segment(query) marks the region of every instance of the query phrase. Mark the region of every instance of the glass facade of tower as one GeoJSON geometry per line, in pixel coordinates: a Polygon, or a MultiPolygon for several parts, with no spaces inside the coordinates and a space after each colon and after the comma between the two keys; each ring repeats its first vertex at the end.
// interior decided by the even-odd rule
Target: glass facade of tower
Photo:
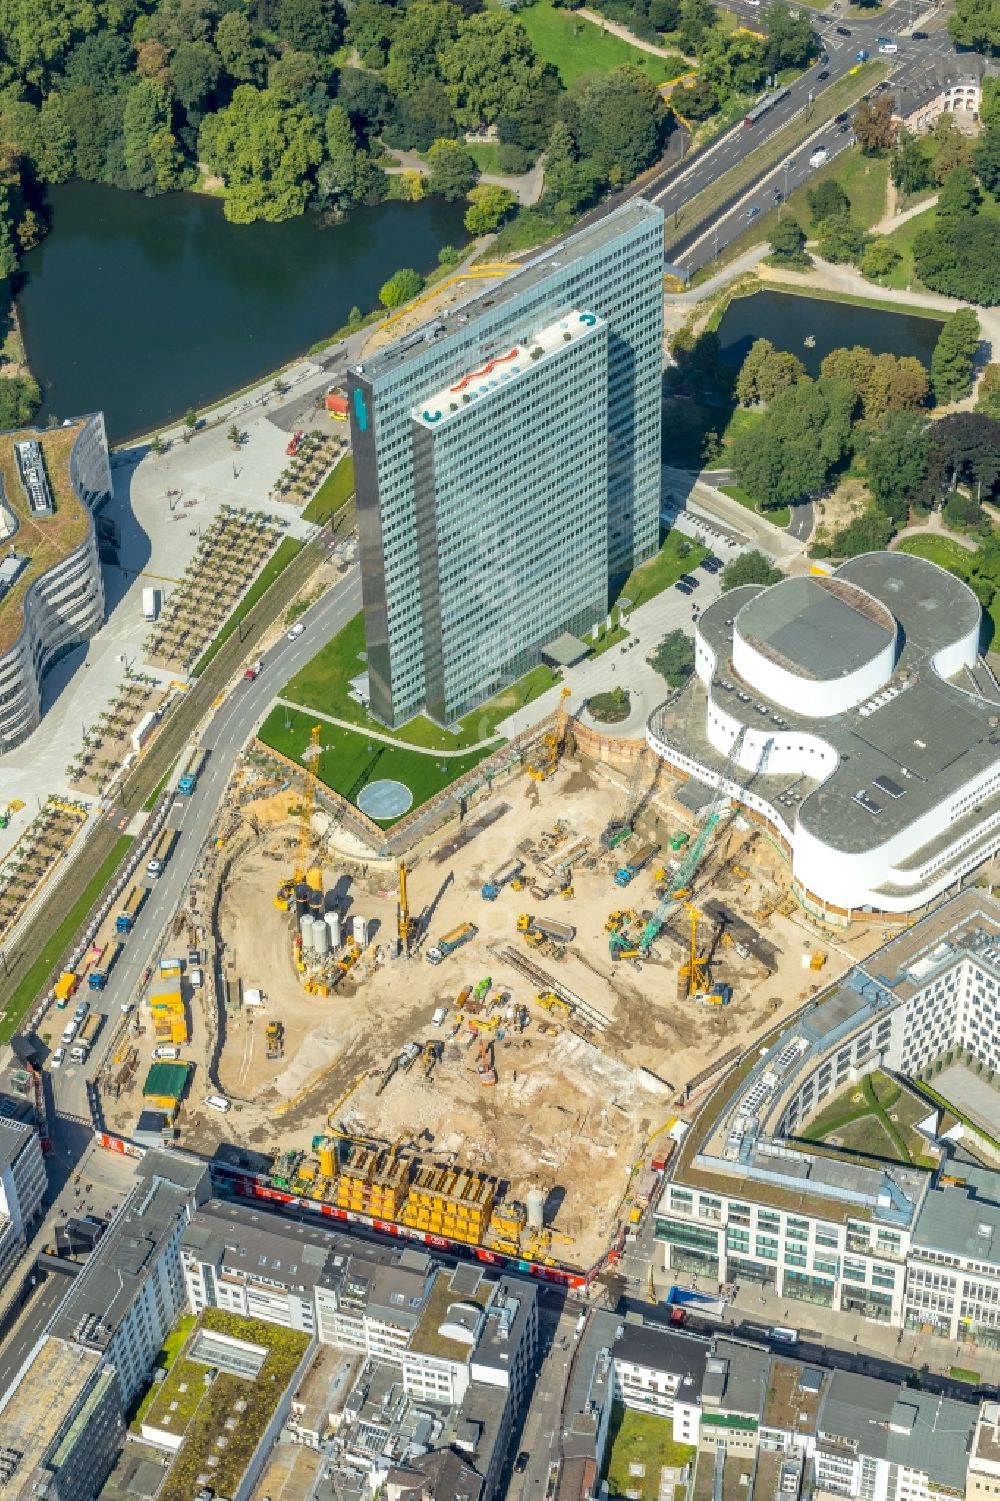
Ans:
{"type": "Polygon", "coordinates": [[[659,528],[663,233],[662,212],[636,199],[556,244],[508,278],[376,355],[349,375],[371,707],[387,723],[398,724],[425,709],[444,723],[465,712],[537,662],[541,645],[565,628],[577,633],[604,616],[610,582],[656,552],[659,528]],[[426,423],[422,414],[495,361],[495,383],[446,406],[443,421],[426,423]],[[581,316],[576,309],[597,315],[583,335],[564,340],[560,322],[581,316]],[[501,378],[502,359],[516,346],[529,352],[523,370],[501,378]],[[533,360],[531,354],[556,328],[554,348],[533,360]]]}

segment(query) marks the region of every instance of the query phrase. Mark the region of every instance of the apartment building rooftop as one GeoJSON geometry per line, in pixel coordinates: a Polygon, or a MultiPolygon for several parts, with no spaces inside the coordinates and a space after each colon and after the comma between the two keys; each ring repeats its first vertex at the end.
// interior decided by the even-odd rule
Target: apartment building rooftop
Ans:
{"type": "Polygon", "coordinates": [[[653,225],[661,220],[661,211],[641,198],[633,198],[596,221],[547,244],[539,254],[527,261],[497,284],[471,289],[468,298],[432,318],[394,343],[372,354],[364,363],[365,372],[374,383],[398,370],[426,349],[427,344],[456,331],[469,322],[527,292],[550,276],[553,271],[575,260],[599,251],[627,230],[645,223],[653,225]]]}
{"type": "Polygon", "coordinates": [[[940,1186],[927,1193],[921,1207],[913,1237],[914,1250],[918,1255],[921,1248],[1000,1266],[1000,1172],[986,1168],[964,1167],[956,1170],[956,1176],[960,1173],[963,1181],[940,1186]]]}
{"type": "Polygon", "coordinates": [[[763,1411],[768,1385],[768,1360],[766,1351],[732,1340],[716,1338],[712,1353],[706,1362],[702,1391],[702,1404],[705,1409],[720,1408],[729,1413],[758,1419],[763,1411]]]}
{"type": "Polygon", "coordinates": [[[841,1440],[857,1451],[873,1458],[886,1458],[888,1453],[889,1421],[899,1396],[900,1388],[898,1384],[861,1374],[837,1369],[832,1372],[819,1411],[817,1429],[823,1439],[835,1443],[841,1440]]]}
{"type": "Polygon", "coordinates": [[[104,1349],[115,1333],[179,1223],[185,1220],[192,1194],[207,1196],[209,1177],[205,1165],[192,1166],[193,1160],[153,1151],[145,1159],[139,1182],[135,1185],[60,1306],[51,1324],[51,1333],[104,1349]]]}
{"type": "Polygon", "coordinates": [[[969,1459],[979,1413],[974,1405],[904,1387],[899,1393],[890,1415],[886,1458],[892,1463],[926,1473],[932,1482],[960,1494],[964,1492],[969,1459]]]}
{"type": "Polygon", "coordinates": [[[487,1317],[475,1349],[473,1358],[475,1366],[505,1372],[509,1370],[510,1352],[518,1349],[537,1298],[536,1288],[525,1279],[514,1280],[502,1276],[487,1312],[487,1317]]]}
{"type": "Polygon", "coordinates": [[[410,1341],[410,1349],[432,1356],[462,1360],[470,1356],[487,1305],[497,1284],[483,1280],[477,1268],[462,1265],[452,1272],[443,1267],[438,1270],[422,1313],[410,1341]]]}
{"type": "Polygon", "coordinates": [[[647,1367],[680,1378],[678,1393],[688,1400],[696,1400],[703,1388],[710,1345],[708,1341],[666,1329],[662,1326],[626,1321],[612,1348],[614,1360],[647,1367]]]}
{"type": "Polygon", "coordinates": [[[0,1116],[0,1170],[12,1166],[32,1134],[34,1128],[28,1123],[0,1116]]]}
{"type": "Polygon", "coordinates": [[[401,1498],[415,1497],[417,1501],[455,1501],[458,1497],[466,1501],[478,1501],[483,1491],[483,1478],[474,1465],[451,1449],[444,1449],[417,1456],[404,1466],[395,1466],[388,1472],[386,1484],[390,1487],[398,1487],[401,1498]]]}
{"type": "Polygon", "coordinates": [[[989,1400],[982,1404],[972,1441],[971,1452],[973,1459],[992,1465],[1000,1465],[1000,1402],[989,1400]]]}
{"type": "Polygon", "coordinates": [[[245,1206],[212,1199],[193,1214],[182,1238],[182,1248],[195,1252],[201,1259],[222,1265],[223,1269],[251,1277],[257,1275],[268,1281],[310,1290],[319,1282],[331,1251],[335,1249],[339,1238],[325,1230],[291,1220],[276,1221],[273,1216],[263,1215],[245,1206]]]}
{"type": "Polygon", "coordinates": [[[771,1369],[761,1421],[763,1426],[804,1436],[814,1434],[825,1383],[828,1373],[816,1367],[774,1357],[771,1363],[771,1369]]]}
{"type": "Polygon", "coordinates": [[[102,1359],[99,1352],[47,1334],[38,1346],[34,1358],[21,1377],[0,1399],[0,1493],[6,1501],[15,1501],[35,1494],[39,1479],[39,1473],[65,1422],[67,1413],[85,1391],[102,1359]]]}

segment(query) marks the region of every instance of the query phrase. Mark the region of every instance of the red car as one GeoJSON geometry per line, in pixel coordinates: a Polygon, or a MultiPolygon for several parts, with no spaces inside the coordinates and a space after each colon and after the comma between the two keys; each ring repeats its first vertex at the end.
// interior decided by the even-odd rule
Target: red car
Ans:
{"type": "Polygon", "coordinates": [[[286,448],[286,454],[289,456],[294,456],[301,445],[305,435],[304,431],[295,431],[286,448]]]}

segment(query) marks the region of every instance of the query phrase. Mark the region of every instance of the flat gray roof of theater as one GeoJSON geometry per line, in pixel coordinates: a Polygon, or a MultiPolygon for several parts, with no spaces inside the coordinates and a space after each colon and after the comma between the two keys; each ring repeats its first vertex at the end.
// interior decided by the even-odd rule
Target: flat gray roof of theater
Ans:
{"type": "Polygon", "coordinates": [[[443,324],[442,338],[463,331],[471,320],[521,295],[567,264],[567,258],[577,258],[600,249],[612,242],[628,229],[642,222],[662,218],[662,211],[641,197],[631,199],[603,217],[544,246],[538,254],[500,282],[483,287],[481,283],[471,284],[469,297],[427,318],[419,327],[363,360],[365,375],[373,384],[428,349],[428,330],[443,324]]]}
{"type": "MultiPolygon", "coordinates": [[[[741,608],[736,627],[745,639],[761,641],[791,669],[810,679],[834,679],[851,673],[883,651],[893,637],[892,621],[873,617],[867,596],[854,588],[837,593],[828,580],[811,577],[790,577],[758,594],[741,608]]],[[[884,614],[876,605],[875,616],[884,614]]]]}
{"type": "MultiPolygon", "coordinates": [[[[843,564],[836,577],[861,586],[890,609],[901,625],[902,648],[890,683],[899,690],[892,699],[862,716],[857,708],[817,720],[769,703],[752,684],[747,703],[738,698],[743,686],[734,677],[730,661],[734,617],[765,592],[757,586],[744,586],[724,595],[704,610],[698,626],[716,654],[718,665],[712,696],[729,714],[758,731],[813,734],[831,744],[838,756],[838,766],[819,786],[811,784],[797,807],[800,824],[833,849],[856,854],[887,842],[1000,759],[999,700],[985,700],[938,676],[931,663],[937,652],[969,631],[981,613],[974,595],[959,580],[921,559],[897,552],[866,555],[843,564]]],[[[722,756],[702,747],[700,743],[689,753],[721,768],[722,756]]],[[[755,779],[754,786],[767,798],[770,779],[765,771],[755,779]]],[[[982,808],[973,808],[966,816],[971,828],[982,820],[982,808]]],[[[686,693],[705,694],[699,679],[692,679],[686,693]]],[[[961,824],[951,825],[948,841],[957,839],[961,824]]],[[[787,774],[772,780],[783,789],[790,779],[787,774]]]]}

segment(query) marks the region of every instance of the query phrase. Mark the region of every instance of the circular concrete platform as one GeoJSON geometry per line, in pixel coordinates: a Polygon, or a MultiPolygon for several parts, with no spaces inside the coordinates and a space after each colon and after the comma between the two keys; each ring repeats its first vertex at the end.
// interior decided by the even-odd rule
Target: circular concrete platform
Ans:
{"type": "Polygon", "coordinates": [[[399,817],[408,812],[413,803],[413,794],[405,784],[393,779],[381,779],[366,785],[357,796],[357,805],[361,811],[369,817],[376,820],[385,820],[399,817]]]}

